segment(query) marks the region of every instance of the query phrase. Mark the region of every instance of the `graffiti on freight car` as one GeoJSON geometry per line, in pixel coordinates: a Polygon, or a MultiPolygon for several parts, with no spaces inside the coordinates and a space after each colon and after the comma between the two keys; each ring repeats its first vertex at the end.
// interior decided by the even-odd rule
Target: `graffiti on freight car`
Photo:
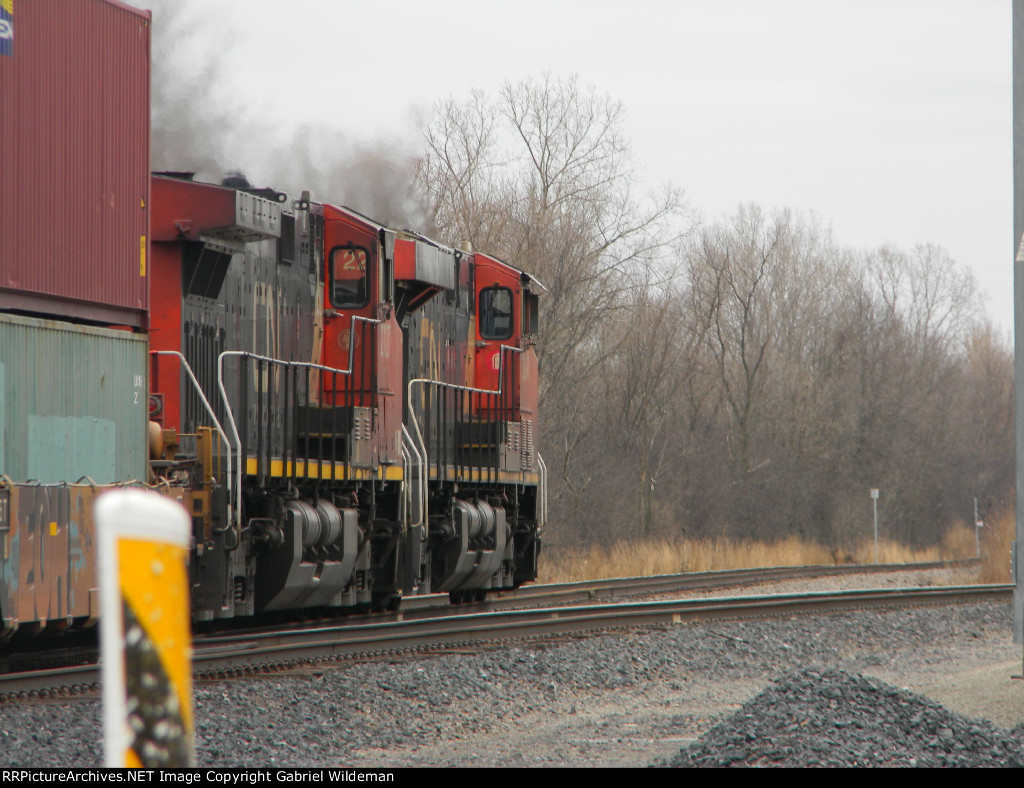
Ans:
{"type": "Polygon", "coordinates": [[[13,56],[13,40],[14,36],[13,15],[13,0],[0,0],[0,56],[13,56]]]}

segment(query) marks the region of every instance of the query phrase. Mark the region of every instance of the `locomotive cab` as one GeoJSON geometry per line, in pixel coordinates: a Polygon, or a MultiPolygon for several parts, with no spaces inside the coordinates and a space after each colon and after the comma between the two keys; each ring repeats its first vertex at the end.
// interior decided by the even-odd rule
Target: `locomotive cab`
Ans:
{"type": "Polygon", "coordinates": [[[511,567],[513,586],[535,578],[544,518],[544,467],[535,445],[538,410],[538,360],[534,347],[539,328],[539,299],[544,286],[532,276],[490,256],[477,253],[474,257],[474,278],[477,309],[475,331],[475,387],[495,394],[479,394],[477,412],[483,444],[491,451],[505,479],[520,476],[522,485],[506,508],[508,527],[508,548],[512,555],[511,567]]]}
{"type": "Polygon", "coordinates": [[[539,292],[544,288],[535,278],[487,255],[475,254],[476,299],[478,303],[475,344],[475,384],[478,388],[504,392],[500,404],[506,408],[505,415],[511,420],[534,419],[536,415],[537,380],[536,376],[537,360],[533,349],[539,323],[539,292]]]}
{"type": "Polygon", "coordinates": [[[428,487],[425,555],[431,591],[448,592],[455,601],[480,598],[490,589],[511,588],[535,577],[542,518],[541,489],[542,464],[534,449],[537,402],[537,359],[533,347],[537,327],[539,282],[496,258],[447,250],[455,286],[403,321],[412,346],[409,353],[408,423],[426,455],[428,487]]]}
{"type": "Polygon", "coordinates": [[[395,466],[401,464],[401,368],[402,342],[394,308],[394,269],[391,257],[384,252],[385,229],[349,209],[324,204],[324,241],[325,261],[323,285],[326,295],[323,311],[321,364],[325,367],[320,382],[320,408],[314,417],[328,420],[337,427],[331,435],[348,435],[349,445],[343,447],[357,467],[395,466]]]}

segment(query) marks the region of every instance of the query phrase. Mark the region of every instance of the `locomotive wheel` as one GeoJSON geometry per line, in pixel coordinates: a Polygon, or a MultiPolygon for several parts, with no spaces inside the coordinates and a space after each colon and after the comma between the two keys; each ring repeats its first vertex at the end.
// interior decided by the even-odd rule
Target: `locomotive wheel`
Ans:
{"type": "Polygon", "coordinates": [[[484,602],[486,598],[487,589],[463,589],[449,592],[450,605],[457,605],[478,602],[484,602]]]}
{"type": "Polygon", "coordinates": [[[398,612],[401,602],[401,596],[397,595],[388,595],[374,598],[371,609],[375,612],[398,612]]]}

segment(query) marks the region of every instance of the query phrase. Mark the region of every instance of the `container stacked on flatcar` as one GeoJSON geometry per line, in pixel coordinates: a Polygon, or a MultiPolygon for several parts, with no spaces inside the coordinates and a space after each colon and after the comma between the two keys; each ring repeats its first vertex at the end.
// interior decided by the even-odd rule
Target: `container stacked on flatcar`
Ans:
{"type": "Polygon", "coordinates": [[[144,328],[148,304],[147,266],[150,130],[150,14],[109,0],[31,0],[13,5],[13,29],[6,55],[0,55],[0,147],[3,170],[0,187],[0,311],[16,310],[71,320],[144,328]]]}
{"type": "Polygon", "coordinates": [[[146,477],[146,338],[148,306],[149,102],[150,14],[109,0],[33,0],[5,6],[4,39],[0,54],[0,366],[0,633],[62,627],[97,616],[91,500],[104,485],[143,482],[146,477]]]}

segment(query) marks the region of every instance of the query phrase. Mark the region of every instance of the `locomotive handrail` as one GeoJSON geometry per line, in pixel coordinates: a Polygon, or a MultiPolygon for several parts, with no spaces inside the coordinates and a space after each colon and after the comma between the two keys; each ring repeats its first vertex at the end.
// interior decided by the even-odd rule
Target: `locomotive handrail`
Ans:
{"type": "MultiPolygon", "coordinates": [[[[420,483],[418,491],[419,505],[416,522],[404,526],[403,530],[418,526],[425,522],[428,500],[427,489],[426,472],[427,457],[421,454],[420,449],[413,440],[404,423],[402,427],[403,441],[403,453],[407,453],[405,446],[408,445],[408,450],[415,453],[419,467],[418,474],[420,483]]],[[[409,475],[406,471],[403,475],[403,484],[409,475]]]]}
{"type": "MultiPolygon", "coordinates": [[[[224,359],[229,356],[256,360],[262,362],[319,371],[336,374],[351,375],[351,369],[342,370],[306,362],[294,362],[263,356],[245,351],[224,351],[218,357],[218,387],[225,405],[228,423],[231,428],[236,450],[241,454],[242,444],[231,404],[224,385],[224,359]]],[[[229,521],[235,518],[237,527],[241,530],[241,498],[243,467],[244,458],[240,456],[234,474],[237,478],[234,490],[231,483],[232,471],[231,450],[228,454],[228,500],[231,501],[233,491],[236,503],[233,508],[229,502],[229,521]]]]}
{"type": "Polygon", "coordinates": [[[177,351],[169,350],[150,351],[150,356],[168,355],[177,357],[192,383],[200,399],[227,448],[227,474],[226,478],[227,484],[228,515],[227,522],[231,523],[231,499],[230,495],[231,485],[231,446],[223,429],[217,417],[190,365],[184,355],[177,351]]]}
{"type": "Polygon", "coordinates": [[[499,395],[503,394],[505,364],[503,351],[507,350],[517,353],[523,353],[526,349],[501,344],[499,352],[499,371],[498,388],[494,390],[477,388],[423,378],[417,378],[409,381],[407,387],[407,401],[409,405],[409,414],[425,460],[429,457],[416,414],[415,410],[412,406],[413,399],[412,388],[414,384],[430,384],[441,388],[468,393],[499,395]]]}
{"type": "MultiPolygon", "coordinates": [[[[491,394],[501,394],[503,388],[504,360],[502,356],[499,367],[499,375],[498,388],[493,390],[470,387],[457,384],[423,378],[419,378],[409,381],[408,388],[408,392],[411,400],[411,388],[414,383],[425,384],[431,384],[468,393],[491,394]]],[[[523,353],[526,349],[505,345],[501,345],[500,350],[508,350],[517,353],[523,353]]]]}
{"type": "MultiPolygon", "coordinates": [[[[227,356],[253,359],[257,361],[282,365],[288,368],[301,368],[334,374],[351,375],[353,370],[355,338],[355,323],[381,324],[380,320],[358,316],[352,316],[349,367],[346,371],[309,362],[289,361],[263,356],[245,351],[223,351],[218,357],[218,388],[225,405],[228,422],[231,427],[237,449],[241,455],[242,444],[230,401],[224,385],[224,361],[227,356]]],[[[241,514],[241,502],[243,459],[240,455],[236,471],[237,483],[233,491],[231,486],[232,467],[230,446],[229,444],[228,461],[228,499],[229,503],[228,520],[235,519],[239,535],[242,531],[241,514]],[[232,491],[235,495],[236,505],[233,512],[230,504],[232,491]]]]}
{"type": "Polygon", "coordinates": [[[404,440],[401,447],[401,452],[403,464],[403,480],[401,488],[401,496],[399,510],[399,518],[402,522],[403,535],[407,530],[405,522],[410,516],[408,510],[411,505],[411,493],[405,488],[405,480],[409,477],[409,473],[411,464],[411,455],[404,440]]]}
{"type": "Polygon", "coordinates": [[[164,355],[177,357],[192,383],[194,388],[224,443],[228,450],[228,475],[230,478],[230,456],[231,446],[221,425],[212,407],[202,389],[187,360],[181,352],[170,350],[151,350],[149,355],[154,356],[164,355]]]}
{"type": "Polygon", "coordinates": [[[538,450],[537,454],[538,464],[540,471],[540,494],[541,500],[540,511],[540,515],[538,524],[540,528],[544,528],[547,524],[548,512],[548,499],[547,478],[548,472],[546,464],[538,450]]]}

